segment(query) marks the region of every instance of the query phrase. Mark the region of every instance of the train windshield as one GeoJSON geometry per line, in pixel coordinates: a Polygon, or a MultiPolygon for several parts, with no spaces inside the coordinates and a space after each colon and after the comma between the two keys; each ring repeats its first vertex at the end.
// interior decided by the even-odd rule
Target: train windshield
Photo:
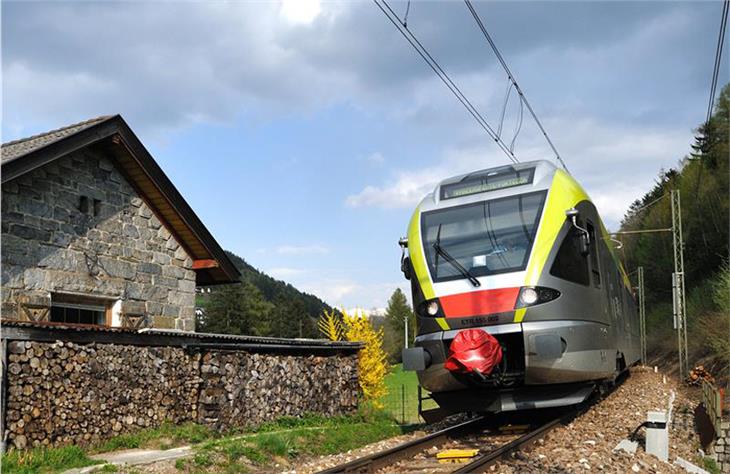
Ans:
{"type": "Polygon", "coordinates": [[[480,276],[524,270],[527,264],[547,192],[536,192],[427,212],[422,215],[421,223],[425,254],[433,281],[437,282],[466,278],[457,266],[444,259],[443,253],[435,250],[440,247],[472,275],[480,276]]]}

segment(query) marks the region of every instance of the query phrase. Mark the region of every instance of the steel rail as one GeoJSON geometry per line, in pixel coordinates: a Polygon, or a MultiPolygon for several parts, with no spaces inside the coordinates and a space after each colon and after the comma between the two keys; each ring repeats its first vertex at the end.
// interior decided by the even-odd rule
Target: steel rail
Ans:
{"type": "Polygon", "coordinates": [[[505,457],[509,454],[529,444],[539,437],[544,435],[551,430],[565,421],[568,416],[562,416],[542,425],[536,429],[525,434],[516,439],[478,457],[471,462],[452,472],[455,473],[465,473],[484,472],[485,469],[494,462],[505,457]]]}
{"type": "Polygon", "coordinates": [[[444,443],[448,438],[472,431],[483,426],[487,417],[481,416],[471,420],[455,425],[414,440],[406,442],[389,449],[353,460],[349,462],[318,472],[318,474],[351,473],[371,473],[383,467],[391,465],[400,460],[411,457],[433,446],[444,443]]]}
{"type": "MultiPolygon", "coordinates": [[[[489,420],[487,416],[483,415],[468,421],[399,445],[384,451],[365,456],[343,464],[318,472],[317,474],[352,473],[372,473],[379,469],[415,455],[433,446],[444,443],[450,437],[459,436],[487,425],[489,420]]],[[[545,435],[553,429],[560,425],[564,425],[585,412],[616,389],[625,379],[623,375],[619,374],[614,382],[604,391],[599,385],[593,396],[582,403],[570,408],[567,412],[510,442],[479,456],[471,462],[457,469],[452,473],[465,473],[482,472],[494,462],[530,444],[540,437],[545,435]]]]}

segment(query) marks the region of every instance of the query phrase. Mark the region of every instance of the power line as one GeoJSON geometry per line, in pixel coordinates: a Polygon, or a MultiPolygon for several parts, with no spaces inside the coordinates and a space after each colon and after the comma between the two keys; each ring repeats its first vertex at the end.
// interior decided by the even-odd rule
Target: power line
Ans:
{"type": "Polygon", "coordinates": [[[666,197],[668,196],[667,194],[663,194],[663,195],[649,203],[645,205],[640,208],[633,211],[633,214],[636,215],[646,209],[647,209],[666,197]]]}
{"type": "MultiPolygon", "coordinates": [[[[714,101],[721,63],[724,40],[728,17],[728,12],[730,9],[730,0],[723,0],[723,7],[721,15],[721,22],[717,45],[710,90],[710,94],[708,104],[705,125],[706,128],[705,133],[706,136],[710,134],[709,125],[714,105],[714,101]]],[[[704,161],[700,159],[694,195],[696,201],[699,195],[699,187],[703,170],[704,161]]]]}
{"type": "Polygon", "coordinates": [[[720,68],[725,35],[728,17],[728,12],[730,9],[730,0],[723,0],[723,9],[722,9],[720,30],[718,36],[715,59],[711,84],[709,101],[707,110],[706,123],[709,123],[713,109],[714,103],[714,99],[716,91],[720,68]]]}
{"type": "Polygon", "coordinates": [[[513,163],[519,163],[519,161],[511,150],[502,140],[492,128],[468,98],[454,82],[416,37],[404,24],[388,4],[385,0],[373,0],[374,2],[386,16],[401,34],[411,45],[421,57],[467,110],[470,114],[495,142],[513,163]]]}
{"type": "Polygon", "coordinates": [[[557,159],[566,171],[568,170],[558,151],[534,111],[510,70],[496,45],[489,34],[479,15],[473,6],[470,0],[464,0],[481,31],[487,41],[507,74],[509,79],[513,83],[516,90],[544,136],[547,142],[554,153],[557,159]]]}

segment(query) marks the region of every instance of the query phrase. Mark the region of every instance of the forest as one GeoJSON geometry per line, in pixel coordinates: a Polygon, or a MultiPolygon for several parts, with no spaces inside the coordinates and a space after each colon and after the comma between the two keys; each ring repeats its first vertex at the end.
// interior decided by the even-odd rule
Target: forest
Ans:
{"type": "Polygon", "coordinates": [[[330,306],[317,297],[300,291],[290,284],[275,279],[250,265],[242,258],[231,252],[226,252],[241,274],[241,283],[210,288],[210,292],[198,293],[196,305],[199,309],[197,316],[197,331],[204,332],[238,334],[292,338],[299,337],[320,338],[316,323],[317,319],[323,312],[331,310],[330,306]]]}
{"type": "MultiPolygon", "coordinates": [[[[689,359],[690,365],[703,364],[717,375],[726,375],[730,370],[730,268],[728,264],[728,248],[730,223],[728,197],[730,186],[728,165],[730,154],[728,139],[730,128],[730,85],[726,85],[720,94],[710,121],[697,128],[691,154],[680,159],[676,167],[666,170],[661,170],[651,190],[631,204],[622,221],[620,231],[632,231],[669,228],[672,224],[670,191],[680,191],[683,238],[688,330],[689,359]]],[[[649,359],[659,363],[671,365],[676,360],[677,341],[672,325],[672,275],[674,268],[672,235],[671,232],[620,235],[621,249],[627,270],[636,286],[636,267],[644,266],[646,295],[647,331],[649,359]]]]}

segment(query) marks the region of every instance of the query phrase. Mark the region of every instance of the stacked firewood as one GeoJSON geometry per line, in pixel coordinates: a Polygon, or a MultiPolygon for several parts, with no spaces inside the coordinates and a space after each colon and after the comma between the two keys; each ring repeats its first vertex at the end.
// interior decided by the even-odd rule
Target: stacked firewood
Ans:
{"type": "Polygon", "coordinates": [[[255,424],[282,416],[299,416],[305,413],[318,413],[328,415],[342,415],[356,410],[358,401],[357,355],[328,357],[230,353],[216,352],[204,354],[202,361],[198,422],[218,426],[241,426],[255,424]]]}
{"type": "Polygon", "coordinates": [[[159,348],[100,344],[79,345],[67,342],[43,343],[26,341],[8,343],[8,388],[6,425],[9,441],[16,448],[69,444],[87,445],[127,432],[158,425],[164,421],[178,423],[189,420],[195,414],[198,396],[196,384],[198,364],[195,355],[186,354],[182,348],[164,347],[159,348]]]}
{"type": "Polygon", "coordinates": [[[153,347],[107,344],[77,344],[59,341],[54,343],[14,341],[8,344],[6,428],[9,445],[19,449],[70,444],[87,445],[96,443],[124,433],[157,426],[164,422],[179,423],[190,421],[206,424],[222,429],[245,425],[254,425],[281,416],[298,416],[310,412],[333,416],[356,411],[359,393],[356,354],[321,357],[310,355],[259,354],[242,351],[192,351],[177,347],[153,347]]]}
{"type": "Polygon", "coordinates": [[[688,385],[701,385],[703,380],[713,384],[715,381],[714,377],[701,365],[698,365],[690,371],[687,381],[688,385]]]}

